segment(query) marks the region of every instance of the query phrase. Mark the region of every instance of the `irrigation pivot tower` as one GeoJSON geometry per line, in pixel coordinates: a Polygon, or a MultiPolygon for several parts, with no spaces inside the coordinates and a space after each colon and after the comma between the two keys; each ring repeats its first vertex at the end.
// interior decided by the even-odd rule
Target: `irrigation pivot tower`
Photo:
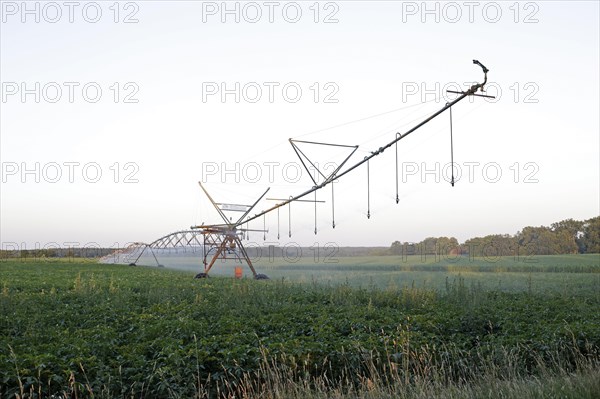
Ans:
{"type": "MultiPolygon", "coordinates": [[[[366,163],[368,168],[369,160],[379,155],[447,110],[451,112],[451,108],[468,96],[493,98],[495,97],[483,94],[489,70],[478,59],[472,62],[482,68],[484,79],[481,83],[475,83],[466,91],[454,91],[448,90],[449,93],[458,94],[457,98],[447,103],[436,112],[404,133],[397,133],[394,139],[375,150],[361,160],[343,170],[341,170],[358,147],[348,145],[327,143],[309,142],[290,139],[290,143],[304,167],[308,170],[311,177],[308,163],[324,178],[320,184],[313,178],[314,186],[309,190],[279,202],[275,205],[248,218],[251,211],[267,193],[269,188],[252,205],[218,203],[214,201],[200,182],[200,186],[223,220],[222,224],[192,226],[190,229],[200,231],[204,238],[204,272],[198,276],[206,277],[218,258],[225,259],[233,248],[237,259],[246,263],[252,272],[255,278],[262,278],[266,276],[257,273],[243,245],[242,240],[244,234],[248,229],[242,228],[244,224],[264,216],[268,213],[297,201],[320,202],[315,200],[306,200],[302,198],[321,189],[366,163]],[[333,172],[326,176],[321,173],[310,160],[299,148],[296,144],[301,142],[313,144],[346,147],[353,149],[340,165],[333,172]],[[227,218],[223,211],[233,211],[243,213],[236,221],[227,218]],[[212,252],[212,257],[208,260],[212,252]]],[[[335,228],[335,220],[332,221],[333,228],[335,228]]],[[[333,206],[333,189],[332,191],[332,210],[333,206]]],[[[451,182],[454,186],[454,177],[451,182]]],[[[395,201],[398,202],[398,194],[395,201]]],[[[369,210],[366,216],[370,216],[369,210]]]]}
{"type": "MultiPolygon", "coordinates": [[[[278,202],[273,206],[251,216],[250,213],[269,191],[269,188],[251,205],[215,202],[200,181],[199,185],[222,219],[224,223],[192,226],[190,230],[184,230],[162,237],[150,244],[136,243],[132,246],[140,251],[129,254],[135,259],[131,264],[135,264],[147,248],[154,249],[177,248],[184,246],[202,247],[204,271],[195,277],[206,277],[218,259],[235,259],[242,263],[246,263],[255,278],[259,279],[268,277],[257,273],[247,252],[242,243],[245,234],[250,231],[266,232],[266,227],[262,230],[251,230],[242,226],[263,216],[263,221],[266,214],[286,206],[290,207],[292,202],[315,202],[315,235],[316,233],[316,203],[320,201],[304,198],[329,185],[332,189],[332,227],[335,228],[333,184],[335,180],[339,179],[362,165],[367,164],[367,176],[369,176],[369,161],[394,145],[396,152],[396,203],[399,203],[398,190],[398,166],[397,143],[449,109],[450,117],[451,155],[453,165],[452,130],[452,107],[469,96],[493,98],[495,97],[483,94],[489,70],[478,60],[472,62],[482,68],[484,79],[481,83],[475,83],[466,91],[447,91],[459,96],[452,101],[447,103],[439,110],[404,133],[396,133],[394,139],[371,152],[361,160],[343,169],[359,146],[354,145],[323,143],[290,139],[290,144],[311,178],[314,184],[310,189],[286,199],[270,199],[278,202]],[[327,175],[323,174],[298,146],[299,143],[328,146],[344,147],[350,152],[337,168],[327,175]],[[309,165],[321,175],[323,180],[319,183],[313,178],[309,165]],[[227,217],[225,212],[236,212],[242,215],[235,219],[227,217]]],[[[370,196],[369,194],[367,216],[370,217],[370,196]]],[[[453,175],[450,183],[454,185],[453,175]]],[[[369,190],[369,179],[366,186],[369,190]]]]}

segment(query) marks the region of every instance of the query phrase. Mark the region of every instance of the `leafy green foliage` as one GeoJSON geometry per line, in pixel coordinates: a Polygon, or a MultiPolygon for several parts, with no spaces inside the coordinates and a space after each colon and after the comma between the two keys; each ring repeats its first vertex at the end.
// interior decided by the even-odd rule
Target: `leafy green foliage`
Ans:
{"type": "Polygon", "coordinates": [[[413,243],[394,241],[388,250],[377,255],[401,255],[405,256],[416,255],[431,255],[446,256],[456,254],[468,254],[473,257],[529,256],[538,255],[583,254],[600,253],[600,216],[583,221],[568,219],[553,223],[549,226],[526,226],[520,231],[513,235],[505,234],[495,234],[467,239],[461,246],[454,237],[429,237],[418,243],[413,243]]]}
{"type": "Polygon", "coordinates": [[[598,359],[600,344],[600,294],[579,293],[577,287],[549,292],[483,290],[461,278],[450,281],[440,291],[411,286],[354,288],[346,284],[330,287],[316,283],[296,284],[284,280],[260,281],[223,278],[193,279],[193,274],[153,268],[55,262],[43,264],[9,261],[0,263],[0,396],[13,396],[33,389],[45,396],[62,392],[79,392],[80,397],[101,393],[108,397],[195,397],[202,384],[214,392],[236,391],[235,384],[250,374],[261,380],[264,364],[274,364],[296,378],[325,377],[333,384],[342,380],[358,386],[365,383],[363,376],[375,371],[379,375],[400,375],[408,381],[429,375],[452,381],[473,379],[493,364],[500,369],[530,375],[559,361],[564,371],[577,368],[577,355],[598,359]]]}

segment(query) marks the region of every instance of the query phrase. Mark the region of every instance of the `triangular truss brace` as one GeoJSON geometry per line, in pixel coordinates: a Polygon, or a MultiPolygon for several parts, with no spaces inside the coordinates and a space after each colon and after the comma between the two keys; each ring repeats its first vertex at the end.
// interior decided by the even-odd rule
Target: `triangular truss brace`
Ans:
{"type": "Polygon", "coordinates": [[[308,173],[316,187],[319,184],[311,172],[307,163],[314,168],[315,172],[321,175],[324,180],[324,185],[332,181],[336,178],[337,174],[358,148],[358,145],[348,145],[318,142],[299,140],[295,140],[290,137],[289,141],[304,167],[308,173]],[[298,146],[299,143],[304,144],[336,147],[352,149],[345,159],[335,168],[335,170],[326,176],[318,167],[298,146]]]}

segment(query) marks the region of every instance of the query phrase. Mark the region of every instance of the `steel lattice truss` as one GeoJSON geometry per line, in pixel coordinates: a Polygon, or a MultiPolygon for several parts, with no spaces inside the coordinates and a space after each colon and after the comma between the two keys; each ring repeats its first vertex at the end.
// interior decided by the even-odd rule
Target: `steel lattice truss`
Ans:
{"type": "Polygon", "coordinates": [[[255,277],[257,274],[247,253],[241,241],[244,233],[245,229],[227,231],[226,227],[208,226],[202,229],[184,230],[171,233],[160,238],[150,243],[135,242],[104,257],[103,260],[122,259],[122,263],[135,265],[144,254],[149,252],[153,257],[157,266],[162,266],[156,256],[155,251],[185,248],[199,248],[203,254],[204,273],[208,273],[218,259],[227,260],[234,260],[241,263],[246,262],[255,277]]]}
{"type": "Polygon", "coordinates": [[[195,247],[203,247],[203,241],[201,236],[203,232],[196,230],[182,230],[165,235],[150,243],[138,242],[131,243],[124,248],[117,250],[101,259],[101,260],[120,259],[121,255],[123,259],[122,263],[135,265],[142,256],[147,250],[151,253],[155,260],[157,265],[161,266],[153,250],[173,249],[195,247]]]}
{"type": "Polygon", "coordinates": [[[167,249],[184,247],[195,246],[202,246],[202,239],[200,238],[201,232],[197,230],[184,230],[171,233],[156,240],[148,245],[150,248],[157,249],[167,249]]]}

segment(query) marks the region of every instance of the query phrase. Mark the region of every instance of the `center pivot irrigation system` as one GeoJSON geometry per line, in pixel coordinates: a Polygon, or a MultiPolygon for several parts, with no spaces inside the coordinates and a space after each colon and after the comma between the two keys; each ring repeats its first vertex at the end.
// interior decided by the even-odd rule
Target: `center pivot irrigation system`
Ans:
{"type": "MultiPolygon", "coordinates": [[[[453,170],[452,107],[468,96],[494,98],[483,93],[487,80],[488,69],[476,59],[472,62],[481,67],[484,74],[483,82],[473,84],[467,91],[456,91],[448,90],[449,93],[458,94],[457,98],[447,103],[433,114],[404,133],[396,133],[395,138],[355,163],[342,170],[359,146],[289,139],[290,144],[313,181],[314,186],[301,194],[284,199],[266,198],[268,200],[278,201],[275,205],[252,216],[248,215],[271,189],[269,187],[252,205],[215,202],[201,182],[198,184],[223,220],[223,224],[216,224],[192,226],[189,230],[180,231],[160,238],[150,244],[135,243],[125,250],[135,260],[129,264],[134,266],[146,249],[150,249],[158,265],[153,249],[169,249],[190,246],[202,247],[204,271],[195,277],[200,278],[206,277],[217,260],[232,258],[242,263],[246,263],[256,279],[267,279],[265,275],[257,273],[241,240],[251,231],[266,233],[265,214],[278,210],[278,240],[279,238],[279,209],[288,205],[289,225],[288,233],[291,238],[291,202],[310,202],[315,204],[315,234],[317,233],[316,224],[316,204],[324,201],[317,201],[316,192],[331,184],[332,208],[332,227],[335,228],[334,180],[339,179],[365,163],[367,167],[367,207],[367,218],[370,218],[370,196],[369,161],[395,145],[396,157],[396,203],[399,203],[398,186],[398,152],[397,143],[447,110],[450,114],[451,162],[453,170]],[[333,172],[326,175],[313,163],[299,147],[298,144],[306,144],[347,148],[348,155],[333,172]],[[253,230],[248,228],[248,222],[263,217],[263,229],[253,230]],[[242,214],[234,221],[232,217],[228,218],[225,212],[237,212],[242,214]],[[324,179],[319,184],[311,172],[309,166],[324,179]],[[313,193],[315,193],[315,199],[303,199],[313,193]]],[[[450,182],[454,186],[454,174],[450,182]]]]}

